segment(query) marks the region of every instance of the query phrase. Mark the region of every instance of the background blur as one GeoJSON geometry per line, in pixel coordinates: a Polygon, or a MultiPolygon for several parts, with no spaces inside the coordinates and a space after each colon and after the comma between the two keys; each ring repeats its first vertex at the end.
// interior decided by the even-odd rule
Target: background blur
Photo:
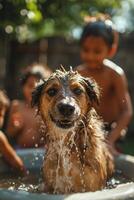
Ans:
{"type": "MultiPolygon", "coordinates": [[[[129,88],[133,104],[134,104],[134,83],[133,79],[134,73],[134,0],[83,0],[85,1],[77,0],[0,0],[0,87],[5,89],[10,99],[19,98],[19,75],[23,68],[30,64],[38,62],[46,64],[51,68],[54,69],[61,64],[65,66],[69,67],[70,65],[74,67],[80,64],[79,51],[79,40],[84,20],[89,15],[99,13],[107,13],[112,17],[117,29],[120,33],[120,36],[118,52],[113,60],[123,68],[128,78],[129,88]]],[[[129,142],[124,144],[125,151],[134,154],[134,116],[129,128],[128,140],[129,142]]]]}

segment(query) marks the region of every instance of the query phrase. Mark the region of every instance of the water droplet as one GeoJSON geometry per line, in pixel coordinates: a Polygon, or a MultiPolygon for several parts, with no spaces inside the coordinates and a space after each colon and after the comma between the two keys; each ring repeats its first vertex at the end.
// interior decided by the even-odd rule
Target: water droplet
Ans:
{"type": "Polygon", "coordinates": [[[36,157],[35,156],[35,160],[38,160],[40,158],[36,157]]]}
{"type": "Polygon", "coordinates": [[[26,174],[29,175],[30,171],[28,170],[26,170],[26,174]]]}
{"type": "Polygon", "coordinates": [[[38,148],[38,144],[35,144],[35,148],[38,148]]]}

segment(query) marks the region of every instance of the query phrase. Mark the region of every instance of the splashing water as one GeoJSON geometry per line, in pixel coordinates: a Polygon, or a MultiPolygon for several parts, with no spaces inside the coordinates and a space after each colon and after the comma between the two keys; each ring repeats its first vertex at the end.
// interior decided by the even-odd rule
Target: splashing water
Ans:
{"type": "MultiPolygon", "coordinates": [[[[56,175],[54,193],[56,194],[60,190],[64,191],[63,190],[63,186],[64,188],[65,193],[68,193],[68,191],[71,191],[73,184],[72,177],[69,175],[71,170],[73,167],[70,157],[72,153],[72,148],[74,149],[77,159],[77,165],[79,166],[80,178],[82,191],[80,192],[85,192],[86,186],[84,179],[85,173],[85,165],[84,161],[83,164],[81,161],[79,149],[75,141],[76,132],[74,129],[67,134],[66,134],[62,137],[61,138],[50,143],[50,145],[48,149],[48,155],[49,159],[53,160],[53,155],[56,151],[58,155],[57,157],[58,157],[56,172],[56,175]],[[62,168],[64,172],[64,176],[60,175],[60,168],[62,162],[62,168]],[[65,184],[62,183],[67,183],[65,184]]],[[[84,143],[83,156],[83,160],[85,160],[85,153],[87,144],[89,140],[87,132],[86,126],[84,126],[84,143]]]]}
{"type": "MultiPolygon", "coordinates": [[[[65,146],[65,142],[68,136],[66,134],[64,137],[57,141],[52,142],[50,148],[49,147],[50,152],[48,152],[49,156],[50,156],[49,159],[51,159],[51,154],[52,156],[54,152],[58,152],[58,161],[56,171],[56,178],[55,183],[54,194],[58,193],[59,188],[62,188],[63,186],[62,182],[66,182],[69,184],[66,184],[65,192],[66,192],[72,188],[72,183],[71,178],[72,177],[68,176],[69,172],[70,171],[72,167],[72,162],[71,164],[70,159],[71,147],[70,150],[66,144],[65,146]],[[60,176],[60,166],[61,162],[63,167],[64,173],[64,177],[60,176]]],[[[70,139],[71,143],[70,146],[70,148],[73,144],[75,133],[72,133],[70,139]]],[[[53,157],[52,158],[53,160],[53,157]]]]}
{"type": "Polygon", "coordinates": [[[0,176],[0,188],[7,188],[9,190],[19,190],[23,191],[32,192],[34,193],[39,191],[40,189],[40,183],[42,182],[42,178],[40,174],[40,177],[38,173],[34,174],[30,173],[23,177],[22,176],[18,176],[17,174],[8,175],[10,174],[6,175],[5,174],[0,176]]]}
{"type": "MultiPolygon", "coordinates": [[[[30,192],[35,193],[43,193],[43,179],[42,174],[38,171],[32,173],[28,171],[27,175],[23,177],[24,176],[19,176],[16,174],[11,174],[13,175],[6,174],[0,175],[0,188],[2,188],[10,190],[18,190],[30,192]]],[[[107,185],[105,189],[111,189],[117,187],[119,184],[131,182],[133,180],[128,179],[121,171],[117,170],[113,177],[107,182],[107,185]]],[[[71,185],[70,186],[71,188],[71,185]]]]}

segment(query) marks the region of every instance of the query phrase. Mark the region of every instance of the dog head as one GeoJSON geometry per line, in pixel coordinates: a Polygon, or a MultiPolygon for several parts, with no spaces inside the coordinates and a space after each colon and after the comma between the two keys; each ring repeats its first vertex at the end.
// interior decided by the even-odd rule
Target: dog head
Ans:
{"type": "Polygon", "coordinates": [[[89,78],[85,78],[80,75],[77,71],[73,71],[71,68],[70,71],[60,70],[56,70],[56,72],[51,75],[47,80],[43,80],[43,82],[39,85],[38,85],[33,93],[32,101],[32,105],[33,105],[37,106],[39,111],[41,114],[43,119],[49,128],[52,128],[53,126],[57,127],[61,129],[68,130],[76,126],[79,121],[87,114],[94,105],[94,104],[99,103],[99,90],[98,86],[94,80],[89,78]]]}

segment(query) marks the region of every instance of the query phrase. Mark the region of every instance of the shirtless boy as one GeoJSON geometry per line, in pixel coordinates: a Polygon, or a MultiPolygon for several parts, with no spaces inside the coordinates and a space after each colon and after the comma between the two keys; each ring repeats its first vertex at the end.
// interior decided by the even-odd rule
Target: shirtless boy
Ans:
{"type": "Polygon", "coordinates": [[[107,59],[114,55],[117,46],[117,42],[115,39],[115,32],[113,28],[112,21],[104,19],[99,19],[95,19],[90,21],[84,28],[81,38],[81,57],[83,64],[77,67],[78,72],[82,75],[86,77],[93,77],[101,88],[101,94],[100,105],[96,107],[98,114],[102,117],[105,122],[109,124],[109,128],[110,134],[108,134],[108,138],[109,142],[114,150],[115,143],[120,139],[121,135],[125,133],[125,130],[129,123],[132,115],[132,107],[128,89],[127,81],[123,69],[118,66],[114,63],[107,59]]]}
{"type": "Polygon", "coordinates": [[[24,97],[24,101],[14,100],[11,107],[10,111],[8,124],[7,129],[8,135],[12,137],[16,140],[16,148],[27,148],[38,147],[44,144],[44,134],[45,128],[43,128],[43,125],[39,116],[37,116],[36,109],[32,108],[31,109],[31,104],[32,92],[37,82],[41,79],[46,77],[46,75],[50,74],[50,70],[49,73],[41,66],[36,65],[34,66],[26,69],[21,79],[21,83],[24,97]]]}

